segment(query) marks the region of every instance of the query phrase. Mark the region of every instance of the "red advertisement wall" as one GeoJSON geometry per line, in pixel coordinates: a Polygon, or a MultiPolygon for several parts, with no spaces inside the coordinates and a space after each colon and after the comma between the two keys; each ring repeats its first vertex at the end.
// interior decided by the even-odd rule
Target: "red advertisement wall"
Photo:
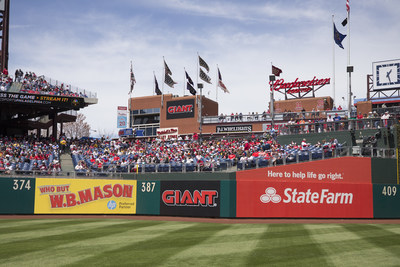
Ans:
{"type": "Polygon", "coordinates": [[[249,170],[242,171],[238,171],[236,175],[238,181],[244,180],[272,181],[289,182],[308,182],[339,183],[365,183],[370,184],[372,183],[371,174],[371,158],[351,157],[341,157],[343,158],[338,158],[287,165],[249,170]]]}
{"type": "Polygon", "coordinates": [[[304,218],[373,218],[373,211],[372,184],[329,183],[315,182],[308,183],[300,182],[255,181],[253,180],[239,180],[237,183],[237,217],[273,217],[277,218],[281,217],[304,218]]]}

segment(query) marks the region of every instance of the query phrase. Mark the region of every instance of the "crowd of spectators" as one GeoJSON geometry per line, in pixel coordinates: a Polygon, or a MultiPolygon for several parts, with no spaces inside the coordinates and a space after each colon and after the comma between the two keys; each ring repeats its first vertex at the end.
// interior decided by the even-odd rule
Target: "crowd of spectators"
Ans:
{"type": "Polygon", "coordinates": [[[69,85],[65,85],[62,83],[59,85],[54,85],[50,84],[50,82],[46,80],[44,76],[38,76],[33,72],[25,72],[25,76],[21,70],[17,70],[15,74],[15,80],[23,85],[20,92],[34,94],[44,94],[60,96],[81,97],[87,97],[87,95],[82,92],[73,92],[69,85]]]}
{"type": "MultiPolygon", "coordinates": [[[[260,159],[270,161],[274,164],[286,154],[290,150],[307,150],[311,145],[306,143],[298,144],[293,142],[288,145],[282,146],[273,138],[251,138],[250,139],[238,138],[229,140],[224,138],[215,140],[206,140],[202,141],[194,140],[183,140],[183,139],[164,141],[159,139],[148,140],[140,139],[130,141],[124,140],[95,140],[73,141],[70,146],[72,157],[76,158],[75,171],[104,171],[112,172],[118,170],[129,168],[133,173],[141,164],[194,164],[198,170],[209,169],[219,165],[222,162],[229,162],[233,165],[250,162],[260,159]]],[[[320,147],[326,149],[334,149],[337,144],[337,140],[330,141],[316,144],[312,147],[320,147]]]]}
{"type": "Polygon", "coordinates": [[[6,69],[4,69],[1,75],[0,86],[0,91],[7,91],[11,86],[12,82],[12,78],[8,76],[8,70],[6,69]]]}
{"type": "Polygon", "coordinates": [[[18,138],[14,137],[13,138],[7,137],[0,137],[0,171],[9,174],[13,172],[17,173],[21,173],[29,171],[34,171],[46,173],[62,171],[59,159],[59,147],[57,143],[45,138],[40,139],[33,137],[18,138]]]}
{"type": "MultiPolygon", "coordinates": [[[[20,91],[20,92],[24,93],[35,94],[42,94],[59,96],[80,97],[88,97],[84,91],[74,92],[70,86],[71,85],[65,85],[62,83],[59,85],[53,85],[43,76],[38,76],[33,72],[28,72],[24,73],[21,69],[17,69],[15,72],[14,82],[20,83],[22,85],[20,91]]],[[[0,91],[8,91],[13,83],[13,78],[9,74],[8,70],[4,69],[1,75],[0,86],[0,91]]]]}

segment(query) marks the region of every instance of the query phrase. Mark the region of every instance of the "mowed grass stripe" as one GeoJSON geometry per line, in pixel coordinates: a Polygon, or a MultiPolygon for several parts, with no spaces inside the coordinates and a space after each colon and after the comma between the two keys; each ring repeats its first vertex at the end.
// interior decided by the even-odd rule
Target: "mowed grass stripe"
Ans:
{"type": "Polygon", "coordinates": [[[65,219],[42,219],[38,218],[39,219],[0,219],[0,229],[5,228],[16,227],[29,225],[42,224],[50,222],[65,221],[65,219]]]}
{"type": "Polygon", "coordinates": [[[53,221],[49,220],[48,221],[44,221],[41,223],[32,223],[34,224],[28,223],[20,225],[12,225],[12,224],[7,228],[0,228],[0,237],[1,238],[3,234],[12,234],[20,232],[25,232],[28,228],[30,232],[31,231],[34,231],[46,229],[47,230],[52,228],[56,228],[65,226],[86,223],[86,221],[68,220],[57,220],[53,221]]]}
{"type": "MultiPolygon", "coordinates": [[[[7,243],[6,249],[0,250],[0,262],[4,262],[6,259],[26,253],[30,253],[35,251],[46,250],[59,245],[82,240],[98,238],[100,236],[109,236],[115,234],[124,232],[134,228],[138,228],[153,225],[159,224],[162,222],[131,221],[123,223],[119,223],[117,227],[115,224],[113,224],[100,227],[95,227],[88,229],[83,229],[79,228],[72,232],[69,230],[61,234],[41,237],[37,238],[32,238],[25,240],[21,240],[7,243]]],[[[98,223],[100,224],[107,221],[99,221],[98,223]]]]}
{"type": "MultiPolygon", "coordinates": [[[[23,265],[28,266],[35,266],[42,265],[46,266],[63,265],[68,265],[102,254],[107,251],[112,250],[116,250],[120,248],[160,236],[172,231],[176,231],[192,225],[193,224],[188,224],[172,222],[162,222],[155,224],[152,221],[141,224],[141,227],[131,227],[129,230],[111,235],[103,235],[100,230],[97,238],[85,239],[58,245],[50,248],[25,254],[8,259],[6,263],[8,265],[19,266],[23,265]]],[[[119,223],[114,226],[119,228],[119,223]]]]}
{"type": "MultiPolygon", "coordinates": [[[[148,240],[136,243],[123,247],[105,252],[94,256],[85,260],[73,264],[77,266],[96,265],[111,265],[116,266],[132,264],[133,265],[142,265],[149,266],[166,264],[167,260],[182,251],[203,242],[217,232],[229,227],[228,225],[220,224],[207,224],[193,223],[185,228],[170,232],[164,234],[148,240]]],[[[173,265],[182,265],[179,261],[173,265]]],[[[192,262],[191,264],[196,264],[192,262]]]]}
{"type": "Polygon", "coordinates": [[[0,235],[0,244],[25,240],[32,239],[42,238],[60,235],[61,234],[66,234],[70,232],[74,232],[78,230],[83,231],[87,229],[91,229],[99,227],[103,227],[120,223],[126,223],[123,221],[118,221],[114,222],[109,220],[73,220],[67,219],[69,220],[60,221],[52,223],[47,222],[37,229],[33,230],[30,226],[26,226],[24,231],[13,232],[5,234],[0,235]],[[42,226],[48,226],[48,228],[42,228],[42,226]]]}
{"type": "Polygon", "coordinates": [[[318,266],[325,266],[330,264],[327,261],[325,251],[321,249],[320,245],[313,240],[310,236],[310,232],[305,228],[303,224],[271,224],[266,230],[264,234],[260,236],[257,247],[247,257],[246,266],[261,265],[288,266],[307,266],[311,265],[318,266]]]}
{"type": "Polygon", "coordinates": [[[202,242],[188,248],[182,251],[170,258],[165,262],[165,265],[182,265],[187,266],[193,264],[197,266],[207,266],[211,265],[216,266],[242,266],[246,264],[246,259],[249,253],[257,246],[259,238],[265,231],[267,225],[250,224],[246,225],[234,224],[236,225],[228,225],[228,227],[217,232],[212,236],[202,242]]]}
{"type": "MultiPolygon", "coordinates": [[[[385,259],[385,263],[398,265],[399,259],[394,257],[384,250],[360,236],[356,232],[363,232],[370,235],[370,238],[378,237],[382,235],[382,232],[378,231],[369,231],[364,227],[367,226],[358,224],[353,226],[351,230],[347,229],[346,225],[337,225],[346,231],[322,234],[319,232],[314,232],[311,229],[312,237],[320,246],[325,252],[329,261],[333,263],[336,266],[379,266],[383,264],[382,259],[385,259]],[[357,229],[357,231],[353,231],[352,229],[357,229]]],[[[309,225],[306,225],[307,228],[313,228],[309,225]]]]}

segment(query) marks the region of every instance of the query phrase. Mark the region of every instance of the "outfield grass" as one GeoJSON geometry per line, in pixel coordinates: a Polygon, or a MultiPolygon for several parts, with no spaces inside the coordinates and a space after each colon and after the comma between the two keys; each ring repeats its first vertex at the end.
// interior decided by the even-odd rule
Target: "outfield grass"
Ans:
{"type": "Polygon", "coordinates": [[[391,224],[225,224],[182,222],[144,221],[113,219],[35,219],[33,220],[0,220],[0,266],[50,266],[58,265],[93,266],[120,266],[124,265],[135,266],[139,265],[150,266],[160,265],[173,266],[249,266],[260,265],[283,266],[400,266],[400,225],[391,224]]]}

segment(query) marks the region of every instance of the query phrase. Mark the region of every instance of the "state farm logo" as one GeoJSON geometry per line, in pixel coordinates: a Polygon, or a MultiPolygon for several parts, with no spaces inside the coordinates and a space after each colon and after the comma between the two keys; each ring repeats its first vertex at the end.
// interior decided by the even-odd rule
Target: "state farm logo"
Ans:
{"type": "Polygon", "coordinates": [[[182,191],[178,190],[165,190],[162,194],[162,199],[165,205],[170,206],[190,206],[215,207],[217,206],[216,199],[218,196],[218,192],[215,190],[194,190],[192,194],[189,190],[182,191]]]}
{"type": "Polygon", "coordinates": [[[311,189],[307,189],[307,191],[301,191],[296,188],[287,188],[284,190],[284,194],[283,198],[277,194],[276,189],[272,187],[268,187],[264,192],[266,193],[260,196],[260,201],[263,203],[267,203],[271,202],[274,203],[278,203],[282,201],[284,203],[298,203],[321,204],[352,204],[354,199],[353,193],[341,192],[332,192],[328,189],[321,189],[321,191],[311,191],[311,189]]]}
{"type": "Polygon", "coordinates": [[[279,203],[281,200],[281,196],[277,194],[276,193],[276,189],[272,187],[268,187],[265,191],[265,194],[261,195],[260,198],[261,202],[266,203],[272,202],[275,203],[279,203]]]}

